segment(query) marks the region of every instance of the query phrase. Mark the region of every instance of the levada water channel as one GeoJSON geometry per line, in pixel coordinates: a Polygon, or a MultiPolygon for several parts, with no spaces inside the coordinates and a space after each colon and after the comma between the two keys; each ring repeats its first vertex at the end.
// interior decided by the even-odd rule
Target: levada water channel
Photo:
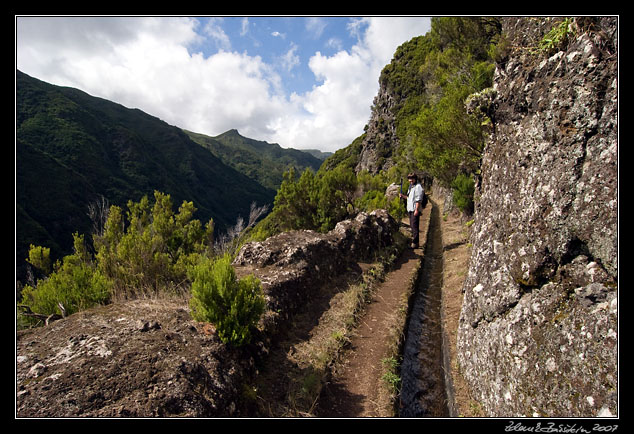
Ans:
{"type": "Polygon", "coordinates": [[[443,349],[443,336],[441,314],[441,297],[443,273],[443,248],[438,207],[431,200],[427,205],[432,207],[430,224],[421,271],[420,271],[408,318],[407,332],[403,348],[403,358],[401,369],[400,417],[451,417],[446,388],[443,349]]]}

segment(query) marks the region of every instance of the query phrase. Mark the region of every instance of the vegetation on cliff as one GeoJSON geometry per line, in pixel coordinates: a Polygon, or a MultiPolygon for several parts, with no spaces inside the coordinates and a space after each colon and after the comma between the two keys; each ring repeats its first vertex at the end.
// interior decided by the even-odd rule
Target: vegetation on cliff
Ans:
{"type": "Polygon", "coordinates": [[[385,80],[392,92],[406,96],[401,106],[397,106],[396,127],[400,145],[396,158],[402,165],[427,172],[446,186],[450,186],[453,180],[460,174],[472,175],[477,173],[484,144],[485,130],[479,117],[467,112],[465,101],[469,96],[491,86],[495,67],[493,59],[496,45],[501,27],[499,21],[493,18],[461,17],[433,18],[431,31],[415,44],[406,44],[397,50],[393,62],[382,71],[381,80],[385,80]],[[418,85],[405,86],[402,80],[412,81],[418,85]]]}
{"type": "Polygon", "coordinates": [[[382,91],[388,96],[375,99],[372,122],[377,125],[377,138],[368,137],[372,129],[368,129],[348,147],[339,151],[324,163],[323,168],[344,167],[352,169],[357,166],[362,150],[362,143],[378,142],[374,158],[391,163],[375,164],[382,168],[383,176],[394,182],[408,172],[416,171],[433,177],[444,186],[453,188],[463,210],[467,211],[471,207],[474,179],[479,173],[479,165],[489,121],[485,113],[468,111],[466,104],[470,96],[491,87],[501,29],[500,19],[492,17],[433,17],[430,32],[402,44],[396,51],[391,63],[384,68],[379,79],[382,91]],[[397,140],[386,150],[385,141],[379,132],[385,130],[385,110],[390,111],[397,140]]]}

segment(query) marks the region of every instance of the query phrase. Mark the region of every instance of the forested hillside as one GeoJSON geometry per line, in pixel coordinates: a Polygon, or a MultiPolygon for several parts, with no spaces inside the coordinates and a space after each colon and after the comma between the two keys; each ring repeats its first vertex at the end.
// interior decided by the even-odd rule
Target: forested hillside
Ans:
{"type": "Polygon", "coordinates": [[[183,131],[137,109],[130,109],[103,99],[93,97],[76,89],[54,86],[16,71],[16,248],[18,275],[22,273],[29,244],[51,247],[54,258],[69,253],[73,243],[72,232],[90,234],[93,224],[88,214],[88,206],[102,204],[102,198],[110,205],[124,205],[130,200],[136,201],[156,190],[170,194],[177,205],[184,200],[192,201],[197,209],[196,217],[203,221],[213,218],[218,231],[234,223],[238,215],[248,217],[251,202],[261,205],[273,202],[275,191],[262,186],[245,175],[227,166],[211,153],[190,139],[183,131]]]}
{"type": "Polygon", "coordinates": [[[269,189],[276,191],[279,187],[283,178],[283,173],[291,167],[298,171],[310,168],[315,171],[319,170],[323,160],[316,157],[309,153],[290,148],[286,149],[278,145],[241,136],[237,130],[233,129],[220,135],[212,137],[197,133],[185,131],[191,139],[208,149],[227,165],[250,177],[269,189]]]}

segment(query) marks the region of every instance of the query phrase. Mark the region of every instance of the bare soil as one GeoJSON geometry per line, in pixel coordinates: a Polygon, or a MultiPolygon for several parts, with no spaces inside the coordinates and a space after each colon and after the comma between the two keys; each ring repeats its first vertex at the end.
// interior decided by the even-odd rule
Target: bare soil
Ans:
{"type": "Polygon", "coordinates": [[[16,390],[16,413],[18,417],[158,417],[172,416],[193,417],[213,417],[224,413],[223,408],[211,408],[208,403],[212,400],[201,399],[201,394],[193,389],[194,385],[210,397],[223,396],[222,385],[232,383],[227,378],[241,370],[230,369],[234,362],[243,358],[230,356],[231,350],[201,324],[191,320],[186,302],[179,300],[141,299],[133,301],[112,304],[80,312],[43,327],[21,331],[17,333],[16,390]],[[208,372],[221,372],[224,377],[212,382],[208,372]]]}

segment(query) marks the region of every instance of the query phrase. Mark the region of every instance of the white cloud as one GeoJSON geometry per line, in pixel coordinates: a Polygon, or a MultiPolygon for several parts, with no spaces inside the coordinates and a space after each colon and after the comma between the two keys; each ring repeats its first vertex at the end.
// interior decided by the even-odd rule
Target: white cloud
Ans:
{"type": "MultiPolygon", "coordinates": [[[[124,17],[118,18],[18,17],[16,34],[17,66],[21,71],[51,83],[79,88],[93,95],[109,99],[130,107],[138,108],[171,124],[205,134],[216,135],[235,127],[245,136],[277,143],[285,147],[314,148],[332,151],[345,146],[363,132],[363,126],[369,119],[371,104],[378,88],[378,79],[381,68],[387,64],[397,46],[414,36],[425,32],[430,27],[421,26],[421,19],[377,18],[354,21],[360,41],[351,49],[328,57],[316,52],[310,60],[309,66],[319,81],[310,92],[283,96],[280,76],[258,56],[230,52],[231,42],[217,20],[212,20],[201,30],[197,20],[183,17],[161,18],[124,17]],[[194,52],[205,36],[223,50],[210,56],[194,52]]],[[[299,62],[296,45],[292,45],[284,57],[286,70],[294,68],[299,62]]],[[[242,22],[242,34],[248,29],[249,22],[245,18],[242,22]]]]}
{"type": "Polygon", "coordinates": [[[247,33],[249,29],[249,22],[248,17],[244,17],[241,22],[241,30],[240,34],[241,36],[245,36],[247,33]]]}
{"type": "Polygon", "coordinates": [[[343,45],[342,41],[338,38],[333,37],[329,39],[326,43],[326,47],[334,49],[340,51],[343,49],[343,45]]]}
{"type": "Polygon", "coordinates": [[[303,95],[295,95],[292,99],[294,112],[278,117],[270,127],[276,132],[271,139],[282,144],[291,144],[304,148],[315,148],[332,151],[348,145],[363,132],[363,128],[369,119],[371,104],[378,90],[378,78],[383,67],[390,62],[393,54],[398,46],[416,36],[426,33],[431,26],[428,18],[364,18],[351,21],[349,29],[360,41],[349,51],[342,50],[329,57],[318,52],[309,60],[309,66],[321,84],[303,95]]]}
{"type": "Polygon", "coordinates": [[[327,25],[327,21],[323,18],[315,17],[310,17],[306,19],[305,27],[307,31],[314,39],[318,39],[322,34],[327,25]]]}
{"type": "MultiPolygon", "coordinates": [[[[221,27],[223,19],[221,18],[212,17],[208,19],[208,20],[203,30],[206,35],[210,36],[216,45],[218,49],[229,51],[231,48],[231,44],[229,38],[221,27]]],[[[244,22],[242,26],[242,29],[244,29],[244,22]]]]}
{"type": "Polygon", "coordinates": [[[291,47],[280,59],[283,69],[289,72],[295,67],[299,65],[300,61],[299,57],[297,54],[298,45],[291,43],[291,47]]]}

